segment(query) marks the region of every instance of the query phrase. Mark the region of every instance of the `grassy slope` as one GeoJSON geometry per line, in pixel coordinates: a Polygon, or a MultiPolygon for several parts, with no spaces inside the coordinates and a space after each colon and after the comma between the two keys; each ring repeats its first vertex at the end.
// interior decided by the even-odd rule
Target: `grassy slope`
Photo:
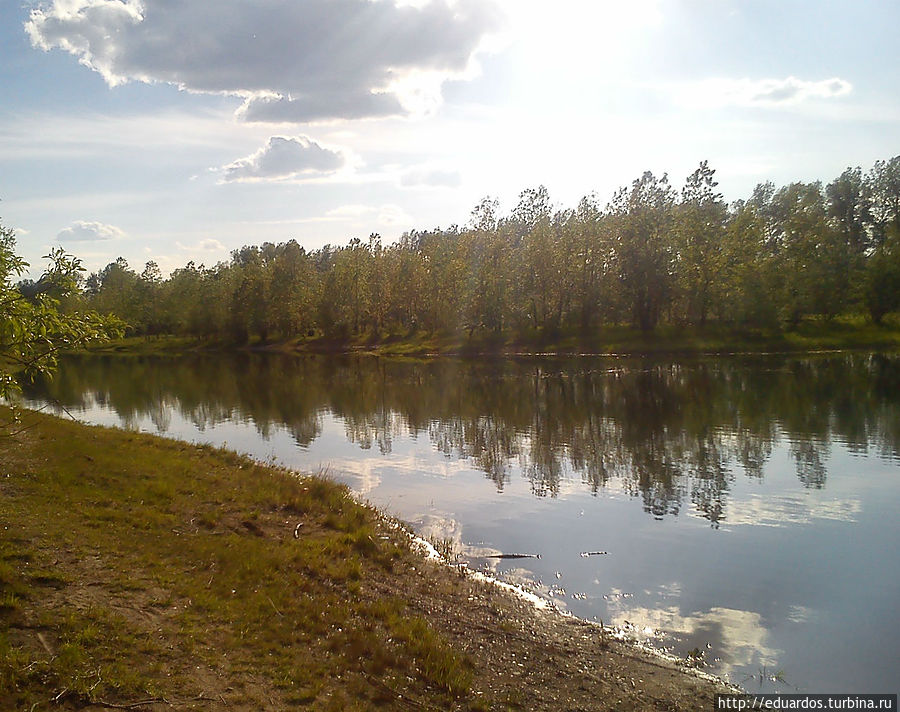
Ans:
{"type": "Polygon", "coordinates": [[[366,675],[446,702],[468,691],[471,672],[420,616],[407,616],[403,599],[366,595],[366,581],[402,574],[415,560],[400,533],[387,531],[372,512],[351,501],[342,487],[317,478],[302,479],[263,467],[228,452],[42,418],[2,455],[0,516],[5,526],[0,553],[0,709],[24,709],[50,698],[79,706],[92,700],[189,699],[204,693],[204,677],[227,674],[235,680],[233,703],[258,702],[258,667],[264,666],[266,695],[286,704],[329,698],[336,710],[379,700],[384,690],[366,683],[366,675]],[[297,539],[292,532],[302,522],[297,539]]]}
{"type": "Polygon", "coordinates": [[[266,467],[226,451],[25,413],[26,431],[11,436],[7,427],[0,440],[0,709],[222,709],[242,711],[291,708],[328,709],[689,709],[711,707],[714,686],[612,641],[586,623],[534,611],[524,603],[424,559],[410,548],[408,537],[330,482],[266,467]]]}

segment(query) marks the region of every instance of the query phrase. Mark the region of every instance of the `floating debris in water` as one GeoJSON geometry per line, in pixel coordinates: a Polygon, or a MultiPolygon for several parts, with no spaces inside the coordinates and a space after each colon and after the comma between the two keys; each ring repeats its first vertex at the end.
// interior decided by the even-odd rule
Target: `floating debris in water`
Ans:
{"type": "Polygon", "coordinates": [[[502,554],[488,555],[484,558],[509,559],[522,559],[529,558],[540,559],[542,555],[538,554],[506,553],[508,554],[502,554]]]}
{"type": "Polygon", "coordinates": [[[590,551],[586,552],[581,552],[579,556],[586,558],[591,556],[608,555],[609,552],[605,551],[590,551]]]}

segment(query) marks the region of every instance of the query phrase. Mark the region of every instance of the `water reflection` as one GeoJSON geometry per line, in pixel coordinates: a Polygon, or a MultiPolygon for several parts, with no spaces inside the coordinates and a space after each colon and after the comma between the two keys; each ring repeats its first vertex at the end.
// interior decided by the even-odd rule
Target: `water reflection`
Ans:
{"type": "Polygon", "coordinates": [[[742,500],[740,509],[732,513],[727,524],[731,526],[743,525],[752,526],[783,527],[793,525],[809,524],[815,520],[826,520],[851,523],[855,523],[862,509],[861,499],[855,495],[840,499],[810,500],[797,494],[771,493],[766,495],[752,494],[742,500]]]}
{"type": "Polygon", "coordinates": [[[760,671],[784,669],[790,683],[814,692],[887,690],[896,679],[894,642],[900,634],[900,570],[895,550],[899,539],[900,359],[889,356],[721,359],[666,363],[608,359],[536,359],[516,361],[399,360],[243,354],[165,358],[67,358],[55,380],[24,386],[31,405],[55,401],[88,420],[221,444],[307,471],[323,465],[360,495],[412,524],[417,532],[503,580],[514,582],[578,616],[618,625],[681,656],[703,651],[712,671],[766,690],[785,688],[760,671]],[[541,559],[494,559],[509,552],[542,554],[541,559]]]}
{"type": "Polygon", "coordinates": [[[664,637],[677,639],[681,647],[693,651],[698,661],[703,660],[711,650],[721,651],[715,662],[719,673],[726,678],[737,679],[736,671],[769,668],[777,670],[782,651],[771,646],[771,634],[759,613],[720,607],[713,607],[707,611],[683,614],[677,604],[657,608],[627,607],[628,598],[622,598],[613,607],[612,623],[655,642],[657,631],[665,631],[664,637]]]}
{"type": "Polygon", "coordinates": [[[729,495],[737,475],[760,479],[777,443],[785,440],[800,484],[811,491],[826,488],[832,441],[839,441],[852,452],[897,459],[900,436],[900,370],[896,357],[863,355],[838,358],[723,360],[647,366],[638,362],[584,360],[524,361],[424,361],[241,354],[233,357],[199,356],[184,359],[122,358],[86,358],[70,369],[65,363],[57,379],[25,386],[29,399],[55,399],[69,409],[100,405],[115,410],[127,428],[148,417],[160,433],[169,430],[173,411],[201,430],[236,418],[253,424],[263,439],[285,429],[304,448],[321,436],[325,414],[340,418],[349,442],[390,455],[397,437],[427,437],[440,454],[470,461],[502,492],[516,471],[526,478],[534,495],[556,497],[565,483],[579,482],[595,494],[615,481],[653,517],[661,519],[688,510],[715,525],[749,520],[748,512],[729,512],[729,495]]]}

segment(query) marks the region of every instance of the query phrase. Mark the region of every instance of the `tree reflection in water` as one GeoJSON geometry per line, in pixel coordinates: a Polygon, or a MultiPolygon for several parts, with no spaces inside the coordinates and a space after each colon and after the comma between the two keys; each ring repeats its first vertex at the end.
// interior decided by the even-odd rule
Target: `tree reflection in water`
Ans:
{"type": "Polygon", "coordinates": [[[23,384],[28,399],[55,399],[70,410],[94,403],[108,404],[127,425],[147,416],[161,433],[167,431],[173,410],[202,429],[234,418],[253,422],[263,439],[279,428],[288,430],[299,445],[307,446],[321,435],[326,412],[341,418],[349,441],[389,454],[398,435],[426,436],[444,455],[469,459],[502,491],[518,467],[537,496],[555,496],[563,485],[579,481],[596,493],[615,482],[655,518],[677,515],[687,505],[715,525],[726,518],[729,491],[737,475],[760,479],[775,444],[785,438],[803,487],[825,488],[830,444],[837,439],[855,453],[874,451],[884,458],[897,458],[900,434],[900,359],[882,355],[795,358],[779,357],[704,359],[674,363],[606,359],[434,360],[425,361],[352,357],[240,354],[160,358],[90,357],[65,359],[55,380],[23,384]]]}

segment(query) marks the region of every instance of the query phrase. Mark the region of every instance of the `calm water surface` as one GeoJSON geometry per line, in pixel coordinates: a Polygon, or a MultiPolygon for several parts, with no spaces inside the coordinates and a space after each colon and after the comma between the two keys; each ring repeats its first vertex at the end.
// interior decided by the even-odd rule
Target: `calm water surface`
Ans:
{"type": "Polygon", "coordinates": [[[421,535],[452,544],[469,564],[526,585],[576,615],[629,629],[637,637],[679,656],[700,652],[708,669],[753,691],[898,692],[900,621],[900,357],[878,356],[729,358],[670,362],[612,359],[444,360],[425,361],[267,355],[66,359],[54,381],[26,386],[28,404],[63,408],[83,420],[218,444],[307,471],[324,468],[363,497],[411,523],[421,535]],[[541,554],[541,558],[495,559],[499,553],[541,554]]]}

